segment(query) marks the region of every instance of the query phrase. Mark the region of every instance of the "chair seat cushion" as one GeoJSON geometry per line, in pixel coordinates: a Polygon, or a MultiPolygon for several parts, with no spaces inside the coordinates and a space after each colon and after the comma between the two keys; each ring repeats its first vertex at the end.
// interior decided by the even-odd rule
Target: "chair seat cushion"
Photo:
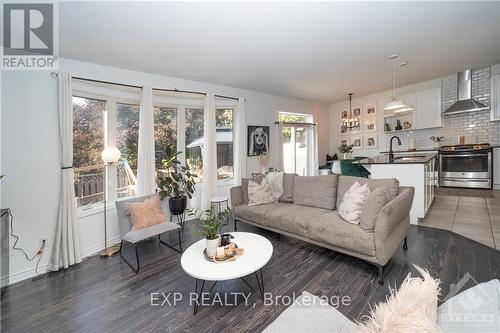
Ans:
{"type": "Polygon", "coordinates": [[[180,228],[180,225],[174,223],[168,222],[157,224],[152,226],[137,230],[132,230],[126,233],[122,238],[124,240],[131,243],[136,243],[142,240],[164,233],[170,231],[175,230],[180,228]]]}

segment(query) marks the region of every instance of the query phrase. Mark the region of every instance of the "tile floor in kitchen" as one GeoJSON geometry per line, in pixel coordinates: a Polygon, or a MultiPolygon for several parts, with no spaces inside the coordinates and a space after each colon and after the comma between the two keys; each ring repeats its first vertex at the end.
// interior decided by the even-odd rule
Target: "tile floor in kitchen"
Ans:
{"type": "Polygon", "coordinates": [[[436,195],[435,200],[425,219],[420,220],[419,225],[449,230],[466,237],[486,245],[500,250],[500,190],[491,190],[436,188],[436,195]]]}

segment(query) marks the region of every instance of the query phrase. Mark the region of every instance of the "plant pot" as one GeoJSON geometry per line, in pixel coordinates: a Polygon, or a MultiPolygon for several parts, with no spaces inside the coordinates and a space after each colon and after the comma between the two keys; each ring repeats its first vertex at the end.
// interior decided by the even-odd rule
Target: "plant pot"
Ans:
{"type": "Polygon", "coordinates": [[[206,248],[207,256],[211,257],[216,256],[217,252],[217,247],[219,246],[220,242],[220,236],[219,234],[218,238],[212,240],[206,239],[206,248]]]}
{"type": "Polygon", "coordinates": [[[187,198],[185,195],[184,197],[176,198],[169,198],[169,208],[170,212],[174,215],[178,215],[183,214],[187,207],[187,198]]]}

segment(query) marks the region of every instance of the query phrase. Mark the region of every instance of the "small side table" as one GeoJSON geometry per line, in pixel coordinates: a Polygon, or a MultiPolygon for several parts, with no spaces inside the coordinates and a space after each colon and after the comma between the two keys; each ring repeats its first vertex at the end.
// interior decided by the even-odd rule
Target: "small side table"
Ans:
{"type": "MultiPolygon", "coordinates": [[[[210,199],[210,206],[212,210],[215,205],[217,208],[217,212],[220,213],[224,210],[224,209],[229,208],[229,198],[226,196],[218,196],[210,199]]],[[[226,219],[224,226],[226,226],[228,225],[228,221],[226,219]]]]}

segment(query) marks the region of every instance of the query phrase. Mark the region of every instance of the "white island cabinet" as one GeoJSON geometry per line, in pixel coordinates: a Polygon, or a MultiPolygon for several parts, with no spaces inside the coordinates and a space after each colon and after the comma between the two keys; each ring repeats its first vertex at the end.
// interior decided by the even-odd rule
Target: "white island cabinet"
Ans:
{"type": "Polygon", "coordinates": [[[419,219],[424,218],[433,202],[435,193],[435,174],[434,169],[435,167],[436,153],[427,154],[419,153],[413,154],[395,155],[394,160],[389,160],[389,155],[380,155],[359,161],[359,163],[369,170],[373,179],[394,178],[398,179],[400,186],[409,186],[414,187],[415,191],[414,199],[410,213],[410,224],[418,224],[419,219]]]}

